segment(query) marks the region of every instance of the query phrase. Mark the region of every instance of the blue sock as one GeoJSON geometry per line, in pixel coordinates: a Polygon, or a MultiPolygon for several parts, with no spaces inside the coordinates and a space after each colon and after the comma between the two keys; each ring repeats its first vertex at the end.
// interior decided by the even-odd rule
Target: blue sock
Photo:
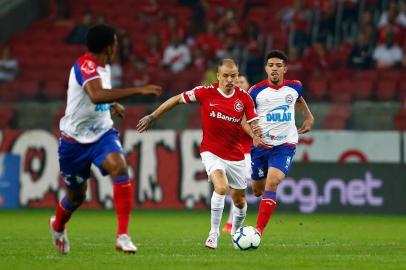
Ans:
{"type": "Polygon", "coordinates": [[[276,192],[270,190],[266,190],[263,195],[262,198],[265,199],[271,199],[275,201],[276,201],[276,192]]]}
{"type": "Polygon", "coordinates": [[[122,183],[128,181],[129,181],[129,176],[125,175],[126,176],[119,176],[113,179],[113,183],[122,183]]]}
{"type": "Polygon", "coordinates": [[[61,202],[62,207],[66,210],[71,211],[69,212],[74,212],[80,205],[81,204],[75,205],[77,204],[70,203],[66,195],[61,201],[60,204],[61,202]]]}

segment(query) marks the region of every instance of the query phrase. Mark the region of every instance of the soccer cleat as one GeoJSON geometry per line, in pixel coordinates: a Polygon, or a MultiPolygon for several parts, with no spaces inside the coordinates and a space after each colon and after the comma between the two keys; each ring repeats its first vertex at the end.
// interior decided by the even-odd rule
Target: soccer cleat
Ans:
{"type": "Polygon", "coordinates": [[[125,252],[123,253],[128,253],[132,254],[136,253],[138,249],[137,248],[132,242],[130,237],[126,234],[122,234],[117,237],[116,246],[116,250],[121,251],[125,252]]]}
{"type": "Polygon", "coordinates": [[[216,233],[210,233],[208,237],[205,244],[206,247],[212,249],[216,249],[217,247],[218,238],[218,234],[216,233]]]}
{"type": "Polygon", "coordinates": [[[224,226],[222,230],[222,231],[226,233],[230,233],[232,228],[232,223],[228,223],[228,221],[224,226]]]}
{"type": "Polygon", "coordinates": [[[63,232],[58,232],[54,230],[53,225],[53,224],[55,220],[55,216],[52,216],[49,220],[49,224],[51,235],[53,242],[53,244],[57,251],[62,254],[68,254],[70,250],[69,239],[68,241],[67,232],[66,228],[63,232]]]}

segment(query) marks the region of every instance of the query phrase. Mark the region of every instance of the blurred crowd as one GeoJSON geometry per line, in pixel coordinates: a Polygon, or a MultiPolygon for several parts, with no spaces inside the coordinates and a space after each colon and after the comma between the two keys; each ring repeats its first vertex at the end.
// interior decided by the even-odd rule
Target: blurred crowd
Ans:
{"type": "MultiPolygon", "coordinates": [[[[65,24],[72,25],[64,39],[65,44],[72,46],[84,46],[86,31],[95,23],[109,23],[117,28],[119,43],[118,57],[113,64],[113,87],[138,86],[154,82],[163,85],[168,91],[168,95],[188,89],[194,85],[210,83],[216,80],[215,65],[220,58],[234,58],[239,64],[240,72],[246,74],[251,84],[263,79],[263,56],[271,49],[285,50],[289,57],[289,78],[307,80],[312,78],[337,77],[349,70],[406,68],[406,1],[388,0],[295,0],[276,1],[256,0],[229,0],[167,1],[149,0],[139,1],[127,0],[117,4],[110,0],[102,1],[82,0],[81,6],[71,0],[51,0],[49,6],[49,14],[47,19],[56,24],[65,24]],[[124,9],[131,9],[131,15],[124,9]]],[[[17,76],[19,68],[18,62],[11,54],[9,47],[3,46],[2,58],[0,62],[0,81],[14,80],[17,76]]]]}

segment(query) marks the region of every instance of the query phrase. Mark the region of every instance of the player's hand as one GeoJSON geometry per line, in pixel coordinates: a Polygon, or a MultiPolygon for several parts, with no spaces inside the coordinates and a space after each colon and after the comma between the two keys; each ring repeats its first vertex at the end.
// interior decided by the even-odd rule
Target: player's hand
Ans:
{"type": "Polygon", "coordinates": [[[301,127],[298,129],[298,133],[301,134],[302,134],[306,133],[310,131],[313,125],[314,121],[315,120],[310,119],[306,119],[303,123],[301,127]]]}
{"type": "Polygon", "coordinates": [[[124,106],[119,103],[116,103],[116,102],[111,105],[111,113],[115,116],[123,119],[125,115],[125,110],[124,106]]]}
{"type": "Polygon", "coordinates": [[[254,146],[259,147],[265,146],[265,144],[262,138],[257,136],[254,136],[253,138],[253,142],[254,146]]]}
{"type": "Polygon", "coordinates": [[[262,136],[262,130],[258,124],[256,123],[252,125],[252,131],[254,134],[256,136],[260,138],[262,138],[263,134],[262,136]]]}
{"type": "Polygon", "coordinates": [[[150,114],[140,119],[136,127],[136,130],[141,133],[149,129],[152,125],[153,120],[154,120],[152,115],[150,114]]]}
{"type": "Polygon", "coordinates": [[[153,94],[153,95],[157,96],[161,95],[162,89],[162,87],[155,85],[147,85],[145,86],[137,88],[139,89],[139,93],[143,95],[153,94]]]}

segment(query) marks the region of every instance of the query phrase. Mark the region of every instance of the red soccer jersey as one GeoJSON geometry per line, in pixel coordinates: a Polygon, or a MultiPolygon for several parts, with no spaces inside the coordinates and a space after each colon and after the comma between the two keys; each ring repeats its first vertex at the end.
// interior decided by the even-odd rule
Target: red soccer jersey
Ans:
{"type": "Polygon", "coordinates": [[[233,92],[229,95],[224,94],[218,87],[218,83],[208,86],[199,86],[189,91],[182,93],[182,98],[185,103],[198,102],[201,104],[201,117],[202,121],[203,137],[200,148],[200,152],[208,151],[226,160],[235,161],[244,160],[244,155],[242,150],[241,129],[241,121],[245,113],[248,123],[258,118],[257,117],[252,99],[249,95],[239,88],[235,87],[233,92]]]}
{"type": "Polygon", "coordinates": [[[251,147],[253,143],[252,138],[243,130],[245,129],[241,129],[241,140],[244,154],[250,154],[251,150],[251,147]]]}

